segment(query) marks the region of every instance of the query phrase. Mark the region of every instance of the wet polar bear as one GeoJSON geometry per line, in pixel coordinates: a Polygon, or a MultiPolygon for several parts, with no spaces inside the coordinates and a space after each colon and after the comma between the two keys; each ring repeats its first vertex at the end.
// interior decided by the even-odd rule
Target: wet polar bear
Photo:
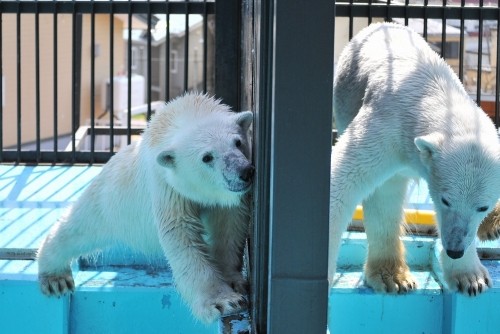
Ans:
{"type": "Polygon", "coordinates": [[[203,322],[211,322],[222,314],[232,312],[245,306],[246,282],[241,273],[242,253],[250,218],[249,196],[254,168],[249,160],[250,153],[248,131],[254,115],[250,112],[232,113],[228,107],[205,95],[189,93],[172,101],[154,115],[141,140],[120,151],[104,166],[101,172],[64,217],[55,224],[39,250],[39,278],[42,291],[47,295],[59,296],[75,289],[70,267],[71,260],[117,242],[124,243],[147,254],[164,253],[171,267],[178,291],[191,308],[194,315],[203,322]]]}
{"type": "Polygon", "coordinates": [[[452,70],[427,44],[418,34],[400,25],[386,23],[372,25],[363,30],[346,46],[339,60],[334,87],[334,116],[341,135],[332,152],[331,181],[329,279],[333,282],[337,254],[342,232],[346,227],[357,204],[363,201],[368,250],[365,266],[365,282],[379,292],[405,292],[417,287],[406,263],[404,245],[400,239],[403,203],[409,178],[421,177],[427,181],[435,208],[438,227],[443,247],[441,263],[446,283],[451,290],[473,295],[483,292],[492,286],[489,274],[478,258],[474,241],[480,223],[494,206],[500,194],[500,168],[499,141],[493,123],[468,95],[452,70]]]}

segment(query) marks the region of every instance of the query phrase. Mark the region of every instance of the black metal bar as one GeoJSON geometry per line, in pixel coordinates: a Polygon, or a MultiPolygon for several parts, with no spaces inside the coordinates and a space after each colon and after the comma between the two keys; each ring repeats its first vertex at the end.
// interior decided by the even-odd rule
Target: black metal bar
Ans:
{"type": "MultiPolygon", "coordinates": [[[[57,160],[58,144],[58,15],[56,10],[53,15],[53,69],[54,80],[53,83],[53,102],[54,106],[53,119],[53,147],[55,154],[55,160],[57,160]]],[[[53,1],[57,3],[57,0],[53,1]]]]}
{"type": "MultiPolygon", "coordinates": [[[[41,151],[40,154],[39,160],[43,162],[52,162],[59,164],[88,164],[91,158],[90,152],[86,151],[78,151],[74,152],[66,151],[62,151],[57,153],[52,151],[41,151]]],[[[37,156],[35,151],[24,151],[18,152],[15,150],[10,150],[4,149],[3,155],[4,155],[3,163],[16,163],[37,164],[37,156]]],[[[93,159],[95,163],[105,163],[113,156],[108,152],[95,152],[93,159]]]]}
{"type": "MultiPolygon", "coordinates": [[[[3,107],[4,95],[3,68],[3,56],[2,58],[3,52],[3,13],[0,12],[0,130],[4,129],[3,128],[4,111],[3,107]]],[[[0,131],[0,162],[3,162],[3,131],[0,131]]]]}
{"type": "MultiPolygon", "coordinates": [[[[151,54],[152,54],[151,50],[152,36],[151,32],[152,28],[151,24],[152,14],[151,8],[150,6],[147,15],[147,58],[147,103],[147,120],[150,121],[152,112],[151,107],[152,96],[151,98],[152,81],[151,74],[152,74],[151,67],[151,54]]],[[[148,0],[148,4],[150,4],[150,0],[148,0]]]]}
{"type": "MultiPolygon", "coordinates": [[[[482,51],[483,43],[483,21],[480,14],[479,20],[478,35],[478,57],[477,76],[476,85],[477,83],[476,90],[476,101],[479,106],[481,103],[481,94],[482,72],[482,59],[483,49],[482,51]]],[[[483,0],[479,0],[479,6],[483,8],[483,0]]]]}
{"type": "Polygon", "coordinates": [[[427,31],[428,19],[427,15],[428,7],[428,0],[424,0],[424,10],[423,27],[423,37],[426,41],[427,40],[427,36],[428,32],[427,31]]]}
{"type": "Polygon", "coordinates": [[[497,129],[500,125],[500,69],[500,54],[499,50],[500,44],[500,2],[498,2],[498,8],[497,29],[496,52],[496,75],[495,82],[496,86],[495,95],[495,117],[494,119],[497,129]]]}
{"type": "Polygon", "coordinates": [[[170,68],[171,64],[170,51],[170,13],[171,12],[167,11],[166,16],[167,23],[166,26],[166,32],[165,53],[165,99],[167,102],[170,98],[170,68]]]}
{"type": "MultiPolygon", "coordinates": [[[[352,9],[352,17],[368,17],[371,9],[373,17],[378,17],[405,18],[406,15],[409,18],[423,18],[426,10],[428,19],[441,19],[443,7],[438,5],[425,8],[423,5],[416,5],[406,6],[403,4],[392,4],[389,6],[385,3],[372,3],[372,6],[367,3],[355,3],[351,6],[348,2],[336,2],[336,17],[349,17],[352,9]]],[[[447,7],[447,19],[462,19],[471,20],[478,19],[481,13],[483,20],[497,20],[497,8],[493,7],[467,7],[463,6],[451,6],[447,7]]]]}
{"type": "Polygon", "coordinates": [[[77,13],[74,6],[74,10],[72,14],[72,88],[71,99],[72,103],[71,114],[71,151],[73,154],[73,159],[76,159],[76,143],[76,130],[77,132],[76,123],[76,93],[77,95],[75,86],[77,80],[76,69],[77,65],[76,54],[76,21],[77,13]]]}
{"type": "Polygon", "coordinates": [[[111,6],[111,10],[109,16],[110,23],[109,42],[110,51],[109,52],[109,61],[110,91],[110,98],[109,119],[110,135],[109,139],[110,147],[110,153],[114,153],[114,135],[113,131],[114,123],[114,18],[113,9],[111,6]]]}
{"type": "MultiPolygon", "coordinates": [[[[95,6],[89,1],[66,1],[57,1],[57,5],[53,2],[40,1],[39,13],[53,13],[57,10],[58,14],[71,14],[75,12],[83,14],[88,14],[93,12],[97,14],[109,14],[111,8],[115,14],[127,14],[129,11],[129,2],[122,1],[102,2],[96,2],[95,6]]],[[[162,13],[166,12],[167,8],[170,13],[175,14],[185,14],[186,7],[185,5],[186,1],[164,2],[148,2],[137,0],[130,2],[134,8],[134,13],[141,14],[145,14],[149,12],[158,13],[162,13]]],[[[36,2],[28,0],[19,1],[13,0],[0,1],[0,12],[7,13],[35,13],[36,2]]],[[[190,14],[203,14],[205,10],[203,2],[192,2],[189,7],[190,14]]],[[[215,4],[212,2],[208,2],[207,5],[208,14],[215,14],[215,4]]]]}
{"type": "MultiPolygon", "coordinates": [[[[125,135],[129,132],[133,135],[140,135],[144,130],[145,129],[141,127],[133,128],[134,127],[129,128],[125,126],[115,126],[114,130],[114,134],[119,136],[124,135],[125,135]]],[[[91,135],[92,133],[97,136],[98,135],[104,135],[108,136],[110,135],[110,131],[109,127],[105,126],[96,126],[93,128],[88,127],[86,133],[87,135],[91,135]]],[[[110,152],[108,152],[112,155],[114,154],[110,152]]]]}
{"type": "MultiPolygon", "coordinates": [[[[350,11],[349,20],[349,28],[348,32],[349,40],[351,40],[353,36],[354,32],[353,26],[354,24],[354,19],[352,14],[352,10],[350,11]]],[[[354,2],[354,0],[349,0],[351,7],[351,9],[354,2]]]]}
{"type": "Polygon", "coordinates": [[[404,25],[407,26],[408,26],[409,21],[408,16],[408,12],[409,0],[405,0],[405,5],[404,22],[405,22],[404,25]]]}
{"type": "MultiPolygon", "coordinates": [[[[95,58],[96,54],[95,45],[95,13],[91,12],[90,16],[91,24],[90,30],[91,48],[91,60],[90,65],[91,67],[90,72],[91,70],[90,77],[91,92],[90,121],[90,126],[92,130],[95,127],[95,58]]],[[[94,163],[95,141],[95,135],[93,131],[92,131],[90,137],[90,153],[91,151],[90,158],[91,156],[90,164],[94,163]]],[[[92,1],[93,6],[95,1],[92,1]]]]}
{"type": "Polygon", "coordinates": [[[184,30],[185,28],[184,50],[184,83],[183,90],[186,91],[188,90],[189,79],[188,75],[189,67],[189,13],[189,1],[188,1],[184,3],[186,7],[185,16],[185,25],[184,30]]]}
{"type": "Polygon", "coordinates": [[[447,14],[446,8],[447,0],[443,0],[442,3],[443,8],[442,17],[442,25],[441,44],[441,55],[445,60],[446,58],[446,12],[447,14]]]}
{"type": "Polygon", "coordinates": [[[241,2],[232,0],[216,0],[215,31],[215,94],[218,97],[223,99],[224,103],[237,109],[240,105],[241,68],[240,63],[241,44],[240,35],[232,32],[236,31],[240,31],[241,2]]]}
{"type": "MultiPolygon", "coordinates": [[[[387,0],[385,7],[386,11],[385,15],[386,21],[392,21],[392,17],[394,17],[390,14],[392,14],[391,5],[391,0],[387,0]]],[[[351,17],[353,14],[351,10],[351,12],[351,17]]],[[[373,4],[372,5],[373,7],[373,4]]]]}
{"type": "Polygon", "coordinates": [[[21,27],[21,14],[19,10],[16,16],[16,39],[17,61],[17,142],[18,162],[20,162],[21,145],[22,137],[21,133],[22,129],[21,124],[22,119],[21,110],[22,105],[21,92],[22,94],[21,87],[21,27]]]}
{"type": "Polygon", "coordinates": [[[35,14],[35,130],[36,142],[37,162],[39,162],[41,134],[40,131],[40,84],[40,36],[39,31],[40,27],[40,23],[38,9],[38,5],[35,14]]]}
{"type": "Polygon", "coordinates": [[[465,7],[465,0],[461,0],[460,15],[460,42],[459,63],[459,80],[463,82],[464,75],[463,71],[464,67],[464,58],[465,38],[465,33],[464,35],[465,27],[464,23],[465,19],[465,7]]]}
{"type": "Polygon", "coordinates": [[[131,99],[132,91],[132,83],[131,85],[132,77],[132,14],[132,5],[129,0],[129,5],[130,5],[129,9],[128,18],[128,28],[127,59],[127,79],[128,77],[127,86],[128,95],[127,98],[127,130],[128,128],[127,135],[127,146],[131,143],[131,113],[132,103],[131,99]]]}
{"type": "MultiPolygon", "coordinates": [[[[372,12],[371,7],[370,7],[368,15],[368,22],[369,26],[371,24],[373,20],[373,16],[372,12]]],[[[368,4],[371,5],[373,2],[373,0],[368,0],[368,4]]]]}
{"type": "Polygon", "coordinates": [[[208,35],[208,28],[207,7],[207,2],[208,1],[204,0],[205,10],[203,14],[203,64],[202,68],[203,76],[202,82],[203,80],[203,93],[207,93],[207,73],[208,63],[207,65],[208,59],[207,51],[208,39],[207,41],[208,35]]]}

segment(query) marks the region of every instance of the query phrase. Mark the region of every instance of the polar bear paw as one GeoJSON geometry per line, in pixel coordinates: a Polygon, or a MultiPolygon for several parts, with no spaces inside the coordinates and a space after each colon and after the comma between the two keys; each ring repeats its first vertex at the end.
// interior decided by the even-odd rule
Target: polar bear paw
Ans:
{"type": "Polygon", "coordinates": [[[74,291],[75,287],[74,281],[72,276],[71,271],[66,271],[60,274],[39,273],[39,279],[41,290],[45,295],[59,297],[68,293],[72,293],[74,291]]]}
{"type": "Polygon", "coordinates": [[[404,262],[392,260],[380,260],[378,261],[368,261],[365,266],[365,283],[379,293],[405,293],[416,289],[417,285],[413,276],[412,276],[408,267],[404,262]]]}
{"type": "Polygon", "coordinates": [[[458,291],[466,295],[475,296],[480,294],[488,290],[488,288],[492,287],[492,281],[489,274],[487,269],[483,265],[479,264],[476,268],[470,271],[461,271],[448,273],[444,272],[444,277],[448,286],[451,291],[458,291]]]}
{"type": "Polygon", "coordinates": [[[224,276],[229,285],[233,290],[234,291],[243,295],[246,295],[248,292],[249,285],[247,281],[240,272],[232,272],[234,273],[229,273],[225,275],[224,276]]]}
{"type": "Polygon", "coordinates": [[[203,300],[201,300],[193,305],[193,314],[199,319],[207,323],[211,323],[221,316],[231,314],[242,310],[247,307],[247,300],[242,294],[235,292],[228,287],[213,297],[203,300]]]}

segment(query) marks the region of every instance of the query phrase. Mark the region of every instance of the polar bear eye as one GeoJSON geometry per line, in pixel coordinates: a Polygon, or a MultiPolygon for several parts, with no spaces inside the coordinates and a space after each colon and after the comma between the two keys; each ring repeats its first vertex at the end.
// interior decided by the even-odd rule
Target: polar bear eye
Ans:
{"type": "Polygon", "coordinates": [[[489,207],[487,206],[484,206],[477,208],[477,211],[480,212],[485,212],[487,211],[489,207]]]}
{"type": "Polygon", "coordinates": [[[202,157],[202,161],[205,163],[211,163],[209,162],[213,161],[213,155],[211,154],[206,154],[202,157]]]}
{"type": "Polygon", "coordinates": [[[238,148],[241,147],[242,143],[241,140],[237,139],[235,142],[235,146],[238,148]]]}
{"type": "Polygon", "coordinates": [[[441,200],[443,204],[444,205],[448,207],[449,207],[451,206],[449,202],[443,197],[442,196],[441,200]]]}

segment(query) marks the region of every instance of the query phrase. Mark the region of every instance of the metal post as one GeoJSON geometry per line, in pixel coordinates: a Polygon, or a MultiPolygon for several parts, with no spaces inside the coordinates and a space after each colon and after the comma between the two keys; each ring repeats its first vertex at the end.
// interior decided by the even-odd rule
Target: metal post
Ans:
{"type": "Polygon", "coordinates": [[[241,5],[240,1],[228,0],[216,0],[215,31],[215,94],[218,98],[222,98],[223,102],[237,110],[240,108],[240,90],[241,70],[240,66],[241,46],[241,37],[239,33],[240,29],[241,5]]]}
{"type": "Polygon", "coordinates": [[[256,191],[259,200],[255,209],[255,234],[254,258],[258,260],[252,276],[258,286],[254,287],[254,293],[262,295],[252,298],[263,305],[254,305],[253,313],[259,316],[254,327],[260,333],[325,333],[327,328],[328,283],[327,278],[329,203],[329,180],[331,141],[333,68],[334,3],[328,0],[316,0],[313,7],[308,0],[288,0],[256,1],[257,46],[256,93],[256,135],[255,142],[257,174],[256,191]]]}

